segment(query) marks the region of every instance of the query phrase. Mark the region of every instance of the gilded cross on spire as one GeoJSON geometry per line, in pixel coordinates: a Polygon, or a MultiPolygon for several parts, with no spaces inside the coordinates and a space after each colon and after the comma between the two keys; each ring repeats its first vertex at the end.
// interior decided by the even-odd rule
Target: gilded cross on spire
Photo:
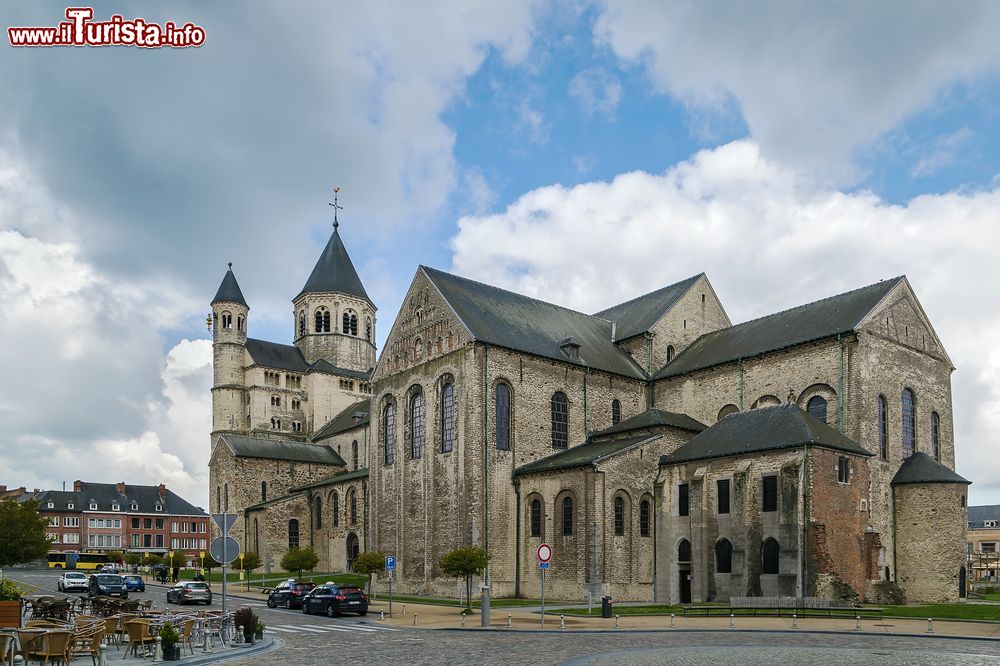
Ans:
{"type": "Polygon", "coordinates": [[[344,208],[338,204],[338,196],[340,189],[339,185],[333,189],[335,195],[334,202],[328,204],[334,208],[334,219],[333,226],[335,230],[339,227],[339,223],[337,217],[337,211],[344,208]]]}

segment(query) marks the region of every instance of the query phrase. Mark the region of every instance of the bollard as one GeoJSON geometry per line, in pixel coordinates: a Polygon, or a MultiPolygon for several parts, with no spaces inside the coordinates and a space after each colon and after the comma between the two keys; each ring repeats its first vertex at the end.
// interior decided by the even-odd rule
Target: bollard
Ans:
{"type": "Polygon", "coordinates": [[[732,628],[736,627],[735,626],[735,616],[731,612],[730,617],[730,622],[729,626],[732,628]]]}
{"type": "Polygon", "coordinates": [[[592,603],[593,597],[592,593],[588,593],[587,599],[588,607],[588,616],[592,614],[592,603]]]}
{"type": "Polygon", "coordinates": [[[235,625],[235,632],[236,634],[234,639],[232,642],[235,644],[239,644],[241,641],[242,631],[242,627],[239,625],[235,625]]]}
{"type": "Polygon", "coordinates": [[[620,627],[620,615],[616,614],[615,619],[615,629],[619,629],[620,627]]]}
{"type": "Polygon", "coordinates": [[[929,617],[927,621],[928,623],[927,633],[934,633],[933,626],[933,619],[929,617]]]}
{"type": "Polygon", "coordinates": [[[461,627],[464,628],[465,628],[466,624],[466,616],[463,614],[461,618],[461,627]]]}
{"type": "Polygon", "coordinates": [[[25,662],[24,657],[18,654],[14,656],[12,663],[16,666],[23,666],[25,662]]]}
{"type": "Polygon", "coordinates": [[[384,621],[385,619],[385,612],[386,611],[382,610],[380,612],[380,621],[384,621]]]}
{"type": "Polygon", "coordinates": [[[797,628],[797,617],[796,613],[792,613],[792,628],[797,628]]]}
{"type": "Polygon", "coordinates": [[[402,604],[402,615],[405,615],[406,613],[406,604],[402,604]]]}
{"type": "Polygon", "coordinates": [[[675,619],[675,614],[672,613],[670,616],[670,627],[674,628],[675,626],[676,628],[675,619]]]}
{"type": "Polygon", "coordinates": [[[102,642],[99,647],[98,666],[107,666],[107,644],[102,642]]]}
{"type": "Polygon", "coordinates": [[[856,614],[856,623],[855,630],[860,631],[861,629],[860,616],[856,614]]]}
{"type": "Polygon", "coordinates": [[[211,636],[206,631],[203,635],[203,654],[208,654],[212,652],[211,640],[211,636]]]}
{"type": "Polygon", "coordinates": [[[162,640],[160,636],[156,636],[155,641],[154,651],[152,661],[154,663],[163,662],[162,644],[162,640]]]}
{"type": "Polygon", "coordinates": [[[509,614],[508,613],[507,620],[507,628],[512,628],[512,616],[509,614]]]}
{"type": "Polygon", "coordinates": [[[416,626],[417,624],[417,613],[414,613],[413,616],[413,623],[412,621],[413,626],[416,626]]]}
{"type": "Polygon", "coordinates": [[[560,629],[565,629],[565,617],[562,613],[560,616],[560,629]]]}

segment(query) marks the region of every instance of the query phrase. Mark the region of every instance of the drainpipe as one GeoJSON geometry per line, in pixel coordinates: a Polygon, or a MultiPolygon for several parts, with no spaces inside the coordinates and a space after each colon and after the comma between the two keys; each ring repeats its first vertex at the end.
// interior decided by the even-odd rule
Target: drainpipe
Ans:
{"type": "Polygon", "coordinates": [[[309,524],[310,548],[314,548],[314,529],[315,521],[313,500],[314,496],[312,492],[308,492],[307,495],[307,499],[309,510],[309,524]]]}
{"type": "Polygon", "coordinates": [[[744,411],[744,398],[745,376],[744,365],[741,357],[738,361],[740,371],[739,380],[739,408],[741,412],[744,411]]]}
{"type": "Polygon", "coordinates": [[[515,570],[514,597],[520,597],[520,573],[521,545],[521,497],[520,478],[514,477],[513,482],[515,493],[515,507],[516,505],[515,518],[516,535],[515,546],[515,570]]]}
{"type": "Polygon", "coordinates": [[[644,336],[646,343],[646,354],[647,358],[646,363],[646,370],[647,374],[651,374],[651,370],[652,340],[652,336],[649,332],[645,332],[644,336]]]}
{"type": "Polygon", "coordinates": [[[588,381],[589,371],[589,367],[585,367],[583,381],[583,396],[584,418],[585,439],[589,438],[590,431],[589,428],[588,381]]]}
{"type": "Polygon", "coordinates": [[[893,569],[892,581],[898,585],[898,569],[897,550],[896,546],[897,540],[897,516],[895,494],[895,489],[890,487],[891,500],[892,506],[893,546],[893,562],[892,571],[893,569]]]}
{"type": "Polygon", "coordinates": [[[809,472],[809,452],[808,443],[804,447],[804,456],[802,468],[802,479],[800,491],[802,498],[803,516],[802,551],[802,568],[801,592],[803,597],[808,596],[808,558],[809,554],[808,545],[809,541],[808,537],[809,523],[809,508],[808,501],[810,494],[809,490],[806,486],[811,478],[809,472]]]}
{"type": "Polygon", "coordinates": [[[652,492],[653,499],[652,513],[653,563],[653,581],[652,588],[654,605],[659,603],[657,568],[657,526],[658,504],[660,500],[659,488],[662,486],[661,481],[662,467],[657,460],[658,471],[653,483],[652,492]]]}
{"type": "MultiPolygon", "coordinates": [[[[488,460],[489,449],[488,440],[488,344],[484,343],[483,369],[482,373],[483,389],[482,439],[483,444],[483,546],[485,551],[489,555],[489,483],[488,460]]],[[[488,562],[484,572],[481,586],[482,590],[481,611],[481,626],[490,627],[490,570],[488,562]]]]}
{"type": "Polygon", "coordinates": [[[842,334],[838,334],[837,338],[840,349],[840,374],[838,400],[839,406],[838,410],[839,416],[839,432],[844,433],[844,395],[845,373],[845,346],[842,338],[842,334]]]}

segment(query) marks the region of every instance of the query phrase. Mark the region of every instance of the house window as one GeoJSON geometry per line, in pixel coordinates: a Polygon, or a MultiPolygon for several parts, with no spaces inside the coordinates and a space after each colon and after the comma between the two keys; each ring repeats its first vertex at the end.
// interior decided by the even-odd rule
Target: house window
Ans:
{"type": "Polygon", "coordinates": [[[763,490],[762,505],[762,511],[767,512],[773,512],[777,511],[778,498],[777,495],[777,476],[767,476],[762,479],[763,490]]]}
{"type": "Polygon", "coordinates": [[[902,426],[902,452],[903,458],[907,458],[911,456],[915,449],[915,400],[913,392],[908,388],[903,390],[901,398],[902,426]]]}
{"type": "Polygon", "coordinates": [[[289,548],[298,548],[299,544],[299,523],[297,519],[291,519],[288,523],[288,544],[289,548]]]}
{"type": "Polygon", "coordinates": [[[51,509],[54,508],[54,502],[50,501],[48,502],[47,503],[47,508],[51,509]]]}
{"type": "Polygon", "coordinates": [[[997,521],[993,520],[986,520],[988,521],[984,521],[984,528],[995,528],[997,525],[997,521]]]}
{"type": "Polygon", "coordinates": [[[132,518],[131,523],[132,530],[133,529],[138,529],[140,526],[140,519],[138,518],[132,518]]]}
{"type": "MultiPolygon", "coordinates": [[[[997,553],[997,546],[996,542],[981,542],[980,545],[980,552],[985,553],[997,553]]],[[[987,521],[988,523],[993,522],[995,527],[995,521],[987,521]]]]}
{"type": "Polygon", "coordinates": [[[393,464],[394,460],[395,425],[394,404],[390,403],[385,406],[383,413],[383,434],[384,462],[386,465],[393,464]]]}
{"type": "Polygon", "coordinates": [[[614,534],[620,536],[624,535],[624,522],[625,514],[624,499],[620,496],[616,496],[613,503],[614,517],[614,534]]]}
{"type": "Polygon", "coordinates": [[[352,465],[353,465],[352,469],[357,470],[359,462],[359,445],[357,440],[353,440],[351,445],[352,465]]]}
{"type": "Polygon", "coordinates": [[[717,481],[717,514],[730,514],[730,479],[722,479],[717,481]]]}
{"type": "Polygon", "coordinates": [[[155,521],[155,529],[160,530],[164,529],[164,519],[158,517],[155,521]]]}
{"type": "Polygon", "coordinates": [[[551,443],[554,448],[566,449],[568,445],[568,401],[566,396],[561,392],[555,392],[551,399],[551,443]]]}
{"type": "Polygon", "coordinates": [[[716,568],[716,573],[724,574],[728,574],[732,572],[732,546],[730,541],[726,539],[720,539],[715,546],[716,568]]]}
{"type": "Polygon", "coordinates": [[[762,545],[761,568],[761,574],[779,574],[779,564],[780,548],[778,542],[772,538],[767,538],[762,545]]]}
{"type": "Polygon", "coordinates": [[[931,417],[931,454],[935,459],[939,459],[939,440],[940,420],[939,416],[936,412],[932,412],[931,417]]]}
{"type": "Polygon", "coordinates": [[[644,498],[640,503],[640,517],[639,515],[640,536],[645,537],[650,537],[650,502],[644,498]]]}
{"type": "Polygon", "coordinates": [[[336,490],[331,493],[330,499],[332,519],[332,527],[339,527],[339,495],[336,490]]]}
{"type": "Polygon", "coordinates": [[[96,510],[98,507],[97,503],[95,502],[90,502],[89,507],[90,510],[96,510]]]}
{"type": "Polygon", "coordinates": [[[161,511],[162,511],[162,505],[158,503],[157,503],[154,508],[154,510],[158,512],[161,511]]]}
{"type": "Polygon", "coordinates": [[[541,500],[535,499],[530,502],[530,517],[529,521],[530,525],[530,535],[533,537],[541,537],[542,529],[542,509],[541,500]]]}
{"type": "Polygon", "coordinates": [[[511,392],[509,387],[503,383],[497,383],[495,391],[495,430],[496,448],[499,450],[510,450],[511,446],[510,439],[511,392]]]}
{"type": "Polygon", "coordinates": [[[411,397],[410,406],[411,444],[411,457],[415,459],[421,458],[425,435],[425,415],[423,393],[418,391],[411,397]]]}
{"type": "Polygon", "coordinates": [[[74,503],[70,502],[68,503],[67,504],[67,509],[74,509],[75,507],[74,503]]]}
{"type": "Polygon", "coordinates": [[[850,473],[849,458],[841,456],[838,460],[838,483],[849,483],[850,473]]]}
{"type": "Polygon", "coordinates": [[[617,425],[621,420],[621,405],[619,400],[614,399],[611,404],[612,425],[617,425]]]}
{"type": "Polygon", "coordinates": [[[563,498],[562,503],[562,534],[565,536],[569,536],[573,534],[573,499],[568,496],[563,498]]]}
{"type": "Polygon", "coordinates": [[[441,416],[442,420],[441,429],[442,436],[441,445],[441,452],[445,453],[453,451],[455,436],[455,426],[454,422],[455,412],[454,385],[450,382],[445,382],[442,388],[441,401],[441,416]]]}
{"type": "Polygon", "coordinates": [[[691,562],[691,544],[687,539],[683,539],[679,542],[677,552],[678,562],[691,562]]]}
{"type": "Polygon", "coordinates": [[[678,484],[678,516],[689,516],[689,487],[687,483],[678,484]]]}
{"type": "Polygon", "coordinates": [[[880,457],[883,461],[888,459],[888,435],[887,402],[884,396],[880,395],[878,398],[878,431],[879,451],[880,457]]]}
{"type": "Polygon", "coordinates": [[[53,527],[59,527],[59,518],[60,517],[54,516],[48,518],[48,526],[53,527]]]}
{"type": "Polygon", "coordinates": [[[112,505],[112,510],[115,511],[120,511],[120,505],[116,503],[112,505]]]}
{"type": "MultiPolygon", "coordinates": [[[[137,511],[138,509],[138,503],[136,502],[132,502],[131,506],[131,510],[133,511],[137,511]]],[[[228,505],[228,500],[227,503],[228,505]]]]}
{"type": "Polygon", "coordinates": [[[807,402],[807,412],[816,419],[825,423],[827,422],[827,410],[828,404],[826,399],[821,396],[814,396],[807,402]]]}

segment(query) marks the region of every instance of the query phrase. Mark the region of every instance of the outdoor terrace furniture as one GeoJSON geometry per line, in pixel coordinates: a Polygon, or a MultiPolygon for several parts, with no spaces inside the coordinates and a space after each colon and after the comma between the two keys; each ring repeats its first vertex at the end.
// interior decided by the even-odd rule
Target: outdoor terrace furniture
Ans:
{"type": "Polygon", "coordinates": [[[69,651],[73,632],[68,630],[51,630],[44,633],[35,641],[27,653],[27,659],[36,659],[42,662],[43,666],[47,666],[50,660],[67,664],[69,660],[69,651]]]}
{"type": "Polygon", "coordinates": [[[0,665],[6,666],[10,666],[12,663],[14,652],[17,642],[15,634],[11,632],[0,630],[0,665]]]}
{"type": "Polygon", "coordinates": [[[88,623],[90,624],[78,625],[73,634],[72,642],[70,651],[73,658],[79,655],[87,655],[91,656],[93,662],[93,666],[97,666],[97,659],[99,655],[99,650],[105,634],[105,627],[103,623],[88,623]]]}
{"type": "Polygon", "coordinates": [[[123,660],[127,657],[130,652],[135,656],[139,656],[138,650],[141,647],[145,653],[147,647],[155,642],[155,636],[152,635],[150,625],[147,621],[134,619],[124,623],[125,631],[127,635],[129,644],[123,655],[123,660]]]}

